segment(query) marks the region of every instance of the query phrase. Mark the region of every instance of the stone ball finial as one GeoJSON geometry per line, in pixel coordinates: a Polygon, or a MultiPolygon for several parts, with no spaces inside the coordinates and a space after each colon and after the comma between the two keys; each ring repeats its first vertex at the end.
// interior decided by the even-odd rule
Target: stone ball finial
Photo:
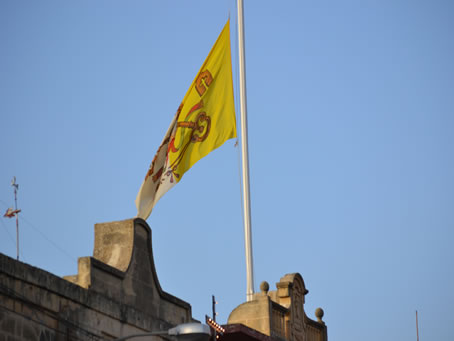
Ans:
{"type": "Polygon", "coordinates": [[[263,294],[267,294],[269,290],[269,283],[267,281],[263,281],[260,285],[260,290],[261,290],[263,294]]]}
{"type": "Polygon", "coordinates": [[[320,307],[315,310],[315,316],[316,316],[319,323],[324,323],[324,321],[322,321],[323,315],[324,317],[324,312],[322,308],[321,309],[320,307]]]}

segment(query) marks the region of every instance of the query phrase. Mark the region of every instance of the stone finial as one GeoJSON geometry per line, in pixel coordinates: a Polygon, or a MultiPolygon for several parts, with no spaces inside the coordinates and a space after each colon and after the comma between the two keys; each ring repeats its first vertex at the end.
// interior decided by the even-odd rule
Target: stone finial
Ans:
{"type": "Polygon", "coordinates": [[[317,321],[320,323],[324,324],[324,321],[322,319],[324,315],[324,313],[323,309],[319,307],[315,311],[315,316],[317,317],[317,321]]]}
{"type": "Polygon", "coordinates": [[[260,285],[260,289],[264,295],[267,295],[269,290],[269,283],[267,281],[263,281],[260,285]]]}

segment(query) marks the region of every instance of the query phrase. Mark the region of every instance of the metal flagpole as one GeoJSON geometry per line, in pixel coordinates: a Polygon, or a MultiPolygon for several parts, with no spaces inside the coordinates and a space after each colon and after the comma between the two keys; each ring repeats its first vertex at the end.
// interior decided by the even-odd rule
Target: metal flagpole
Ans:
{"type": "Polygon", "coordinates": [[[246,91],[245,59],[244,38],[244,28],[243,5],[243,0],[238,0],[237,4],[238,16],[239,55],[239,79],[241,122],[242,162],[242,184],[243,200],[244,222],[245,246],[247,282],[247,301],[251,301],[254,293],[253,259],[252,252],[251,218],[250,211],[250,196],[249,173],[248,148],[247,131],[247,114],[246,91]]]}

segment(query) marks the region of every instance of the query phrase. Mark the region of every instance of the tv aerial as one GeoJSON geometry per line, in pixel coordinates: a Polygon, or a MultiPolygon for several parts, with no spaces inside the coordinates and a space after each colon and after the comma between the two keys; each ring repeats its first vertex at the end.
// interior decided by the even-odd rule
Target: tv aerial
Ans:
{"type": "Polygon", "coordinates": [[[17,260],[19,260],[19,226],[18,213],[22,211],[21,210],[17,208],[17,193],[19,186],[16,182],[16,177],[14,176],[11,182],[11,186],[14,186],[15,207],[14,209],[10,208],[9,207],[4,215],[4,217],[11,218],[16,217],[16,240],[17,256],[17,260]]]}

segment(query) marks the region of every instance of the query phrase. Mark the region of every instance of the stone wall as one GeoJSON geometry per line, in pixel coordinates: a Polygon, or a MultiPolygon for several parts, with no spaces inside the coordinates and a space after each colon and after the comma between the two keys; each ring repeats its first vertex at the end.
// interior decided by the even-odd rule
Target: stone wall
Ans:
{"type": "Polygon", "coordinates": [[[76,340],[102,340],[149,331],[166,330],[180,323],[193,322],[190,305],[162,290],[158,280],[154,265],[151,241],[151,230],[144,220],[138,218],[114,223],[97,224],[95,228],[95,244],[94,257],[79,258],[78,274],[64,279],[42,270],[0,254],[0,341],[37,340],[41,341],[76,340]]]}

